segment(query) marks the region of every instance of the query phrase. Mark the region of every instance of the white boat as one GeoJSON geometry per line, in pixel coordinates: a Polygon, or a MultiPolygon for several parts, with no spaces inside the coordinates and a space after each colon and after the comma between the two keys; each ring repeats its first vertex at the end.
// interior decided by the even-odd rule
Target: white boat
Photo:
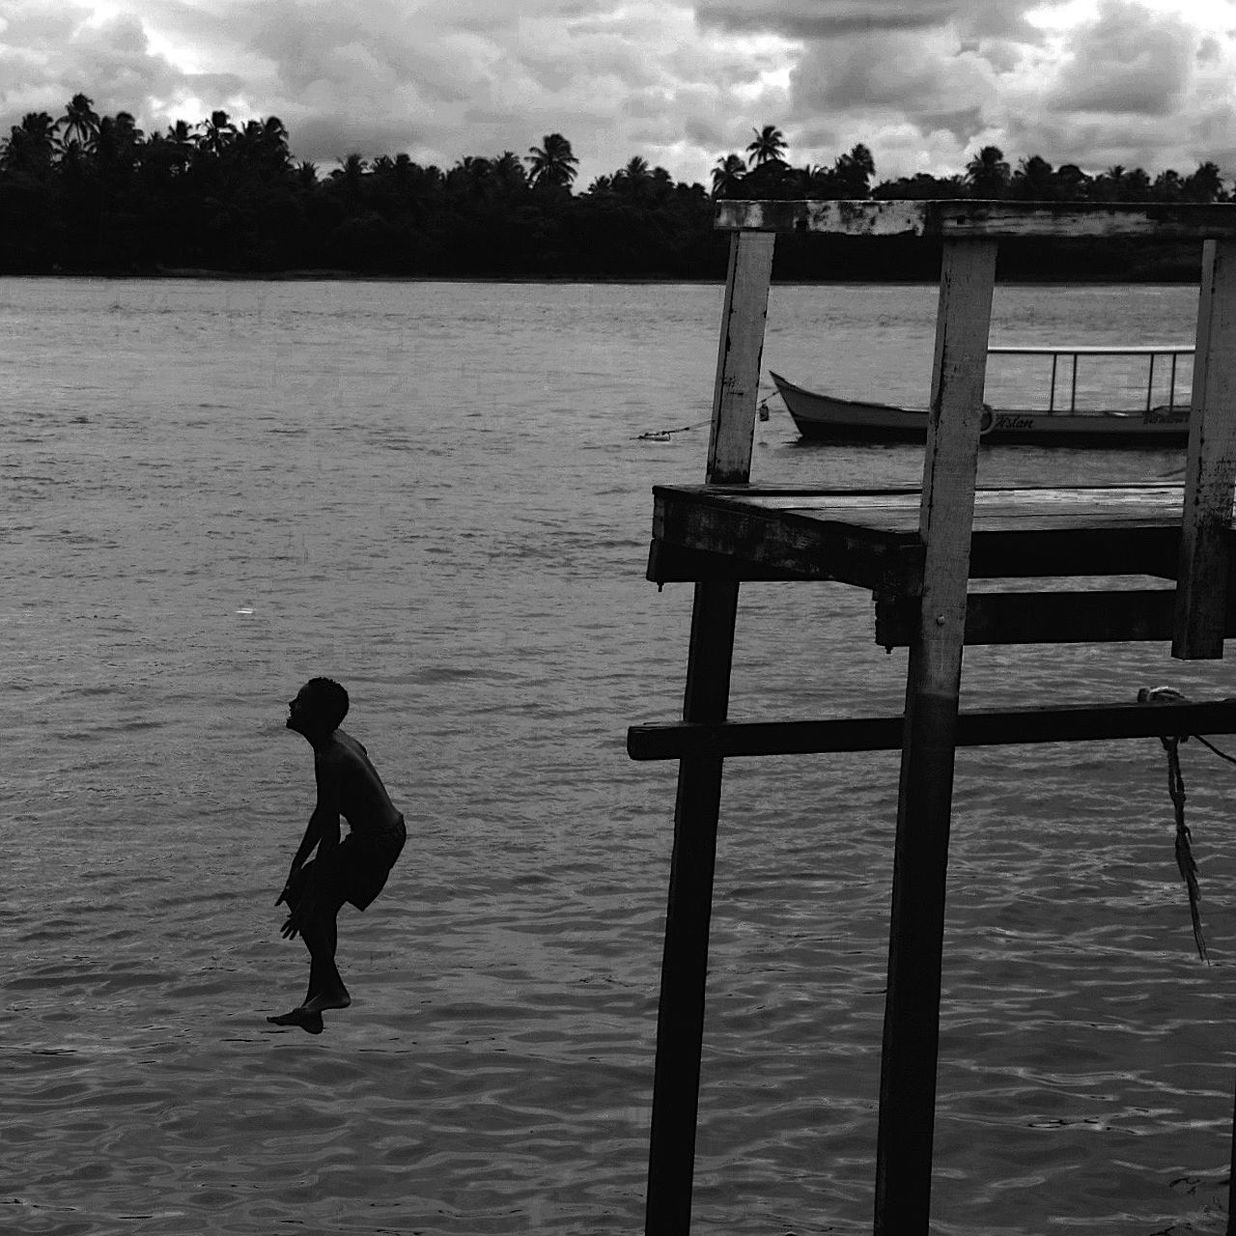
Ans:
{"type": "MultiPolygon", "coordinates": [[[[988,357],[1050,357],[1050,381],[1038,405],[984,406],[981,434],[985,444],[1106,447],[1175,447],[1187,444],[1190,396],[1178,391],[1177,381],[1182,357],[1192,359],[1193,345],[1172,345],[1051,347],[1047,346],[992,346],[988,357]],[[1094,393],[1103,391],[1103,366],[1123,363],[1122,384],[1128,385],[1130,361],[1144,371],[1136,387],[1141,393],[1134,406],[1113,406],[1115,398],[1094,393]]],[[[904,407],[809,391],[770,371],[781,398],[803,438],[851,442],[926,441],[927,409],[904,407]]]]}

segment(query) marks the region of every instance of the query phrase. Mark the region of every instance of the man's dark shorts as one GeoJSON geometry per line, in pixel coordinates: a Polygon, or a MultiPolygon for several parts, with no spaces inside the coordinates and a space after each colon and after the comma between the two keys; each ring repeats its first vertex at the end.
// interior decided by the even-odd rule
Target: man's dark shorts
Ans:
{"type": "Polygon", "coordinates": [[[318,895],[325,894],[338,903],[349,902],[362,912],[381,892],[406,840],[406,830],[401,816],[397,829],[378,837],[360,836],[351,831],[325,859],[317,858],[305,864],[292,880],[290,904],[294,907],[303,895],[309,880],[313,877],[318,895]]]}

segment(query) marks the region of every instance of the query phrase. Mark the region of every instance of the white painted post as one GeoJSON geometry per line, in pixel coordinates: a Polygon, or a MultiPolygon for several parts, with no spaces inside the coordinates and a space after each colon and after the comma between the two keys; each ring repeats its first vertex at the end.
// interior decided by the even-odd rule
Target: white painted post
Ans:
{"type": "Polygon", "coordinates": [[[718,356],[708,459],[707,481],[714,484],[745,483],[749,480],[775,237],[773,233],[735,232],[732,239],[718,356]]]}
{"type": "Polygon", "coordinates": [[[1172,655],[1180,659],[1216,659],[1222,657],[1231,561],[1227,542],[1236,482],[1236,241],[1207,240],[1204,249],[1195,351],[1188,455],[1185,486],[1172,655]]]}

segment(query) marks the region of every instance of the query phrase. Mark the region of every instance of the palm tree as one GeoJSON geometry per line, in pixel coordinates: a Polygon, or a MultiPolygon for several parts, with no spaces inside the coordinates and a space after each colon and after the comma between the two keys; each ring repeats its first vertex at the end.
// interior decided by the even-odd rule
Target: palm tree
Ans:
{"type": "Polygon", "coordinates": [[[521,160],[514,152],[506,150],[492,163],[493,173],[498,183],[504,191],[521,190],[527,188],[527,177],[521,160]]]}
{"type": "Polygon", "coordinates": [[[369,166],[366,160],[358,153],[350,153],[343,159],[339,161],[339,166],[330,172],[330,177],[337,180],[341,179],[355,181],[368,172],[369,166]]]}
{"type": "Polygon", "coordinates": [[[1178,202],[1182,200],[1184,188],[1184,183],[1178,172],[1173,169],[1167,169],[1157,175],[1153,184],[1154,200],[1165,202],[1178,202]]]}
{"type": "Polygon", "coordinates": [[[207,153],[218,156],[238,134],[227,112],[220,110],[212,111],[209,120],[200,122],[199,126],[203,131],[199,147],[207,153]]]}
{"type": "Polygon", "coordinates": [[[37,174],[50,169],[55,143],[55,123],[47,112],[26,113],[20,125],[11,127],[9,140],[0,147],[0,169],[9,172],[23,171],[37,174]]]}
{"type": "Polygon", "coordinates": [[[756,134],[755,140],[747,146],[748,164],[759,165],[774,159],[781,159],[787,147],[787,143],[781,130],[773,125],[765,125],[761,130],[753,130],[756,134]]]}
{"type": "Polygon", "coordinates": [[[1064,201],[1079,201],[1087,199],[1092,179],[1077,164],[1067,163],[1057,168],[1054,177],[1059,198],[1064,201]]]}
{"type": "Polygon", "coordinates": [[[92,150],[99,131],[100,117],[93,110],[92,100],[82,93],[77,93],[66,106],[66,113],[55,123],[64,129],[61,139],[65,148],[75,142],[85,151],[92,150]]]}
{"type": "Polygon", "coordinates": [[[369,170],[369,165],[359,153],[351,153],[341,160],[339,166],[329,173],[330,180],[341,189],[345,199],[354,207],[360,202],[365,178],[369,170]]]}
{"type": "Polygon", "coordinates": [[[579,161],[573,154],[569,141],[559,134],[550,134],[543,137],[543,146],[539,148],[533,147],[529,149],[530,179],[533,186],[538,188],[567,187],[572,183],[576,175],[576,166],[579,161]]]}
{"type": "Polygon", "coordinates": [[[132,114],[121,110],[115,117],[105,116],[101,118],[95,143],[95,153],[103,166],[122,171],[131,169],[137,159],[144,134],[137,126],[132,114]]]}
{"type": "Polygon", "coordinates": [[[492,163],[487,157],[465,156],[447,173],[447,186],[464,200],[485,203],[491,202],[494,186],[492,175],[492,163]]]}
{"type": "Polygon", "coordinates": [[[863,143],[858,143],[849,152],[838,157],[834,164],[833,173],[839,190],[845,199],[865,199],[870,197],[870,182],[875,173],[874,159],[869,149],[863,143]]]}
{"type": "Polygon", "coordinates": [[[738,186],[746,171],[746,165],[742,157],[732,152],[718,161],[711,174],[712,184],[712,197],[717,198],[728,197],[738,186]]]}
{"type": "Polygon", "coordinates": [[[285,124],[276,116],[271,116],[262,121],[262,148],[266,158],[284,168],[288,166],[290,159],[288,145],[289,134],[285,124]]]}
{"type": "Polygon", "coordinates": [[[1035,155],[1021,160],[1017,170],[1011,178],[1010,185],[1013,197],[1029,201],[1048,201],[1057,199],[1058,191],[1056,176],[1051,164],[1040,156],[1035,155]]]}
{"type": "Polygon", "coordinates": [[[171,151],[170,162],[173,174],[181,173],[190,162],[194,148],[195,142],[191,127],[183,120],[178,120],[166,131],[166,139],[171,151]]]}
{"type": "Polygon", "coordinates": [[[966,165],[965,180],[974,198],[991,199],[1004,197],[1010,178],[1010,169],[1000,148],[990,145],[982,148],[966,165]]]}
{"type": "Polygon", "coordinates": [[[1098,178],[1101,192],[1102,200],[1115,201],[1121,200],[1124,194],[1127,176],[1125,166],[1117,164],[1110,167],[1098,178]]]}
{"type": "Polygon", "coordinates": [[[646,160],[639,156],[635,156],[614,175],[612,185],[614,190],[634,199],[640,197],[653,185],[652,173],[646,160]]]}
{"type": "Polygon", "coordinates": [[[1208,161],[1200,164],[1196,171],[1185,179],[1183,190],[1184,196],[1188,201],[1207,203],[1226,200],[1219,168],[1215,163],[1208,161]]]}

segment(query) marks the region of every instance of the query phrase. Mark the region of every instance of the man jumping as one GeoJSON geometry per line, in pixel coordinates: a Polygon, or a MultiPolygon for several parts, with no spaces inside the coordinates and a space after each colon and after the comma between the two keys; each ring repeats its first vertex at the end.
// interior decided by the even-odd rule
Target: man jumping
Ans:
{"type": "Polygon", "coordinates": [[[328,678],[313,678],[290,703],[286,727],[304,736],[313,747],[317,802],[292,863],[288,879],[275,904],[287,903],[290,913],[281,930],[285,939],[301,935],[311,955],[307,995],[301,1005],[285,1014],[267,1018],[276,1025],[296,1025],[313,1034],[323,1031],[323,1010],[347,1008],[352,1002],[335,963],[338,911],[346,901],[363,911],[382,889],[407,837],[403,816],[393,805],[363,746],[339,727],[350,706],[345,688],[328,678]],[[350,833],[340,841],[340,814],[348,820],[350,833]]]}

